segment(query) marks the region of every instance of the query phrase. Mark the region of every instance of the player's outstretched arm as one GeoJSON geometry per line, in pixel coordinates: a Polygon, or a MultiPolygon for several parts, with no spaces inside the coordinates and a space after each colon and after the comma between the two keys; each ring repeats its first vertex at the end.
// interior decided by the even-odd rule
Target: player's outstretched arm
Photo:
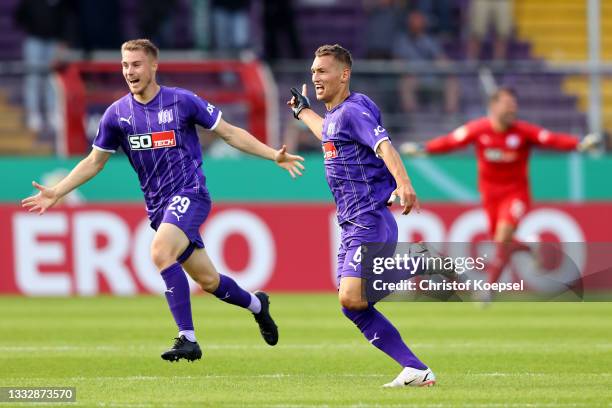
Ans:
{"type": "Polygon", "coordinates": [[[280,149],[276,150],[261,142],[251,134],[243,129],[232,125],[222,119],[221,118],[219,123],[215,128],[213,132],[231,146],[243,152],[274,161],[282,168],[288,171],[293,179],[298,175],[302,175],[301,171],[304,170],[303,161],[303,157],[287,153],[286,146],[283,145],[280,149]]]}
{"type": "Polygon", "coordinates": [[[38,184],[35,180],[31,184],[40,192],[21,201],[22,207],[27,208],[29,212],[38,211],[40,216],[49,208],[56,204],[61,198],[79,186],[83,184],[92,178],[102,170],[107,161],[111,153],[101,151],[94,148],[89,155],[78,163],[69,174],[54,187],[48,187],[38,184]]]}
{"type": "Polygon", "coordinates": [[[286,103],[292,110],[295,118],[304,122],[315,136],[320,140],[322,139],[323,118],[310,108],[310,102],[307,96],[307,88],[306,84],[303,84],[301,94],[296,87],[291,89],[292,98],[286,103]]]}
{"type": "Polygon", "coordinates": [[[390,172],[396,181],[397,187],[391,196],[390,203],[398,197],[403,208],[402,214],[406,215],[411,211],[413,207],[416,207],[417,211],[419,206],[416,194],[399,154],[387,139],[379,144],[376,154],[382,158],[390,172]]]}
{"type": "Polygon", "coordinates": [[[467,124],[458,128],[452,132],[446,135],[442,135],[429,140],[424,143],[407,142],[400,145],[399,150],[402,154],[413,156],[422,156],[432,154],[444,154],[464,147],[470,143],[474,142],[477,133],[471,124],[467,124]]]}
{"type": "Polygon", "coordinates": [[[539,147],[555,150],[568,152],[572,151],[585,152],[596,150],[602,143],[602,135],[595,133],[588,134],[581,139],[575,135],[558,132],[553,132],[530,123],[526,122],[520,122],[520,129],[533,144],[539,147]]]}

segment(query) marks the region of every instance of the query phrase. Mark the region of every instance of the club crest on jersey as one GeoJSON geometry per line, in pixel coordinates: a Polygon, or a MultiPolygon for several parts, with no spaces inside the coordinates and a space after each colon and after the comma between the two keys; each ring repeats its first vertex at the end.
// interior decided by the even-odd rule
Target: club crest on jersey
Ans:
{"type": "Polygon", "coordinates": [[[508,148],[515,149],[520,146],[521,141],[519,136],[515,134],[511,134],[507,136],[506,140],[506,144],[508,148]]]}
{"type": "Polygon", "coordinates": [[[333,136],[336,132],[336,123],[334,122],[332,122],[328,124],[327,129],[327,134],[329,137],[333,136]]]}
{"type": "Polygon", "coordinates": [[[338,153],[336,148],[333,142],[330,141],[328,142],[323,143],[322,147],[324,155],[324,159],[326,160],[331,159],[338,157],[338,153]]]}
{"type": "Polygon", "coordinates": [[[158,113],[158,124],[162,125],[163,124],[167,124],[173,122],[173,114],[171,109],[167,109],[169,110],[160,110],[158,113]]]}
{"type": "Polygon", "coordinates": [[[146,150],[172,147],[176,146],[176,140],[174,130],[169,131],[155,132],[144,134],[129,135],[128,138],[131,150],[146,150]]]}

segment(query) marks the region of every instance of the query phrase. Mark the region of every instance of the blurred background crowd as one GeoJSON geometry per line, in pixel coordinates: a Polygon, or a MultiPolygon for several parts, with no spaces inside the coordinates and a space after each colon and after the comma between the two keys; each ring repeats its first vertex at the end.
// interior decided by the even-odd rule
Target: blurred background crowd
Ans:
{"type": "MultiPolygon", "coordinates": [[[[162,60],[202,60],[223,59],[258,60],[270,67],[278,101],[279,137],[293,149],[318,151],[320,147],[283,107],[290,87],[309,82],[309,69],[314,50],[323,43],[338,43],[351,50],[356,61],[352,89],[369,95],[381,108],[386,127],[400,140],[421,140],[450,131],[459,124],[485,113],[486,93],[497,84],[511,85],[518,92],[523,118],[550,128],[583,135],[595,126],[589,118],[588,72],[583,67],[587,60],[587,2],[582,0],[548,1],[542,0],[166,0],[3,0],[0,4],[0,24],[3,33],[0,50],[0,116],[0,153],[53,153],[52,143],[45,147],[62,129],[61,104],[57,103],[58,89],[49,78],[73,60],[119,60],[119,45],[128,38],[151,38],[161,49],[162,60]]],[[[612,94],[604,77],[598,122],[602,128],[612,127],[612,94]]],[[[602,21],[612,16],[612,8],[603,5],[600,14],[602,21]]],[[[232,86],[232,79],[221,75],[218,86],[232,86]]]]}

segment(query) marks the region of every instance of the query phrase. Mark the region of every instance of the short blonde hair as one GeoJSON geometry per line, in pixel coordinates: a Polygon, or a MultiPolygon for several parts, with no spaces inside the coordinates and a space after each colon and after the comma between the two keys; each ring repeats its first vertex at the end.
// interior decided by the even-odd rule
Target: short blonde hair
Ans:
{"type": "Polygon", "coordinates": [[[159,50],[155,44],[148,39],[133,39],[135,40],[130,40],[123,43],[121,47],[121,51],[133,51],[142,50],[148,55],[152,57],[157,60],[159,54],[159,50]]]}
{"type": "Polygon", "coordinates": [[[329,55],[333,56],[336,60],[346,65],[349,69],[352,68],[352,57],[349,51],[337,43],[333,45],[323,45],[318,48],[315,52],[315,56],[318,57],[329,55]]]}

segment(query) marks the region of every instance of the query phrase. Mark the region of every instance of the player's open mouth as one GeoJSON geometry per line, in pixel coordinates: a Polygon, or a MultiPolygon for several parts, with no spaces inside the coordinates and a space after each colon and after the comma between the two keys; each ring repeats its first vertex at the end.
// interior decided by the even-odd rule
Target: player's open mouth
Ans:
{"type": "Polygon", "coordinates": [[[132,80],[128,80],[128,83],[131,85],[137,85],[135,84],[139,83],[139,79],[136,79],[132,80]]]}
{"type": "Polygon", "coordinates": [[[315,91],[318,92],[322,92],[324,89],[322,85],[315,85],[315,91]]]}

